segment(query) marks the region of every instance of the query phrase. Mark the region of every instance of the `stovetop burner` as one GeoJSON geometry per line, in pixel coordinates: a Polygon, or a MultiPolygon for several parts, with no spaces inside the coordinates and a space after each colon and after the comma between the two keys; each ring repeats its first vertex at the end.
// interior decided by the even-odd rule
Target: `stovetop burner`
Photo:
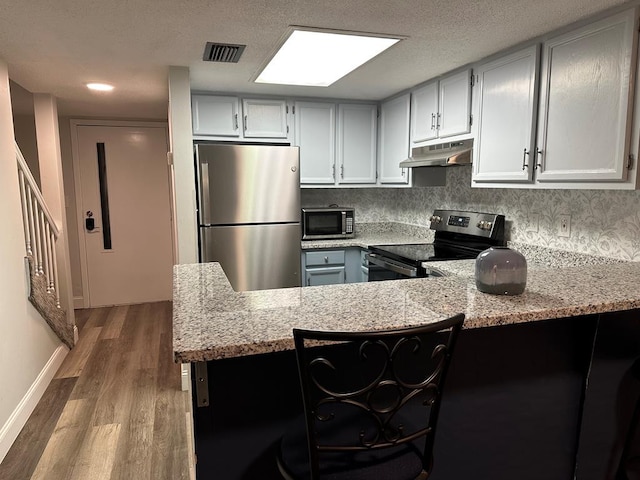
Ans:
{"type": "Polygon", "coordinates": [[[404,244],[382,245],[374,245],[369,247],[371,252],[381,254],[402,261],[419,264],[425,261],[437,261],[461,259],[471,259],[476,257],[481,250],[473,248],[456,247],[449,245],[440,245],[432,243],[430,244],[404,244]]]}
{"type": "Polygon", "coordinates": [[[372,265],[375,265],[376,272],[374,280],[382,280],[398,278],[419,277],[427,275],[421,262],[450,260],[475,259],[479,253],[491,246],[504,245],[504,226],[505,220],[503,215],[474,212],[443,210],[435,210],[431,218],[430,228],[435,231],[433,243],[396,244],[388,245],[373,245],[369,246],[370,253],[368,257],[370,265],[369,280],[372,281],[372,265]],[[388,270],[396,273],[389,278],[380,272],[388,270]]]}

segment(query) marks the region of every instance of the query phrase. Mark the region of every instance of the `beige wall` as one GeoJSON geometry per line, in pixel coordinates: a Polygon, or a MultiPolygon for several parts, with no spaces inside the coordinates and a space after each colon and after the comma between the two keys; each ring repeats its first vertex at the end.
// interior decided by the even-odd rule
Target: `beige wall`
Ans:
{"type": "Polygon", "coordinates": [[[15,139],[38,185],[41,186],[37,141],[35,131],[35,115],[20,115],[14,114],[13,118],[14,124],[15,139]]]}
{"type": "Polygon", "coordinates": [[[33,94],[18,84],[9,80],[15,139],[18,144],[36,182],[40,187],[40,173],[35,121],[33,94]]]}
{"type": "Polygon", "coordinates": [[[2,197],[0,209],[0,263],[2,270],[0,277],[0,382],[2,386],[0,397],[0,461],[4,455],[30,413],[29,406],[40,397],[33,392],[39,390],[36,385],[61,343],[27,299],[27,280],[24,262],[25,248],[16,162],[7,66],[0,59],[0,190],[2,197]]]}

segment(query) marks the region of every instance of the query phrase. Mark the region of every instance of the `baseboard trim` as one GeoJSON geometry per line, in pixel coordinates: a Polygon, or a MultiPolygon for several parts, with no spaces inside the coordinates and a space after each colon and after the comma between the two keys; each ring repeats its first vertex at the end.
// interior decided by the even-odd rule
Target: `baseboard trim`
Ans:
{"type": "Polygon", "coordinates": [[[26,423],[69,351],[67,347],[61,344],[54,352],[5,424],[0,429],[0,463],[4,459],[11,446],[26,423]]]}
{"type": "Polygon", "coordinates": [[[85,308],[84,303],[84,297],[80,296],[78,297],[74,297],[73,300],[74,305],[74,309],[80,309],[85,308]]]}

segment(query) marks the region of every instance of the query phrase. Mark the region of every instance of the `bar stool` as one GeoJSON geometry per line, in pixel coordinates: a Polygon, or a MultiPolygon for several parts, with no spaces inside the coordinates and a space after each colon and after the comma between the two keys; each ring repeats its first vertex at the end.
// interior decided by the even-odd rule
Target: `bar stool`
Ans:
{"type": "Polygon", "coordinates": [[[433,468],[433,450],[438,417],[446,375],[464,318],[462,313],[441,321],[417,327],[380,331],[358,332],[331,332],[293,329],[305,414],[296,419],[281,439],[277,461],[279,471],[285,479],[367,479],[426,480],[433,468]]]}

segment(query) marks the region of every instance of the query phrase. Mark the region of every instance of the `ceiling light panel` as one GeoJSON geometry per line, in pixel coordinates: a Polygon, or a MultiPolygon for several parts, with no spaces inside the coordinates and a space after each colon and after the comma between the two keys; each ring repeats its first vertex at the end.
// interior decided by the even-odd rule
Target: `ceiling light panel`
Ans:
{"type": "Polygon", "coordinates": [[[99,91],[112,91],[114,88],[114,86],[108,84],[102,83],[87,83],[86,85],[90,90],[99,91]]]}
{"type": "Polygon", "coordinates": [[[256,79],[256,83],[266,83],[323,87],[327,87],[401,40],[399,37],[377,36],[373,34],[356,34],[331,31],[304,30],[294,29],[280,48],[256,79]]]}

